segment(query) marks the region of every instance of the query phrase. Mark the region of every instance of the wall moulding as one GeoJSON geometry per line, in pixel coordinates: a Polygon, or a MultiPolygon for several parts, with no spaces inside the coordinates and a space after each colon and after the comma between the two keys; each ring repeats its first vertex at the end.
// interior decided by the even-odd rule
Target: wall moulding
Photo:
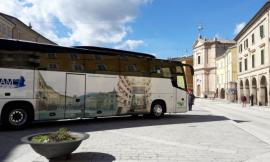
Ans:
{"type": "Polygon", "coordinates": [[[262,44],[258,46],[261,48],[265,47],[265,43],[262,43],[262,44]]]}

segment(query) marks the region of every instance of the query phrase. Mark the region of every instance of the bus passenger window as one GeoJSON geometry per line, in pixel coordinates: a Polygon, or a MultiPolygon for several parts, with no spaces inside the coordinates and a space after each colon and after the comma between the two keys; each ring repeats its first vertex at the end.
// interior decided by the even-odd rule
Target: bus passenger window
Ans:
{"type": "Polygon", "coordinates": [[[70,56],[71,59],[78,59],[79,58],[78,54],[74,53],[71,53],[70,56]]]}
{"type": "Polygon", "coordinates": [[[98,60],[102,60],[102,56],[100,55],[95,55],[95,59],[98,60]]]}
{"type": "Polygon", "coordinates": [[[55,53],[48,53],[48,59],[56,59],[56,57],[55,53]]]}
{"type": "Polygon", "coordinates": [[[48,64],[48,69],[51,70],[58,70],[58,65],[56,64],[48,64]]]}
{"type": "Polygon", "coordinates": [[[154,68],[154,72],[160,74],[161,73],[160,66],[155,66],[154,68]]]}
{"type": "Polygon", "coordinates": [[[96,66],[98,71],[106,71],[107,68],[106,67],[104,64],[97,64],[97,66],[96,66]]]}
{"type": "Polygon", "coordinates": [[[75,71],[82,71],[83,69],[82,65],[78,64],[74,64],[73,67],[75,71]]]}
{"type": "Polygon", "coordinates": [[[128,72],[136,72],[137,70],[136,71],[136,66],[134,65],[129,65],[127,66],[128,72]]]}
{"type": "Polygon", "coordinates": [[[171,73],[170,68],[161,68],[162,76],[162,77],[167,78],[171,78],[171,73]]]}
{"type": "Polygon", "coordinates": [[[182,67],[180,66],[176,66],[176,73],[178,74],[182,74],[183,72],[182,67]]]}

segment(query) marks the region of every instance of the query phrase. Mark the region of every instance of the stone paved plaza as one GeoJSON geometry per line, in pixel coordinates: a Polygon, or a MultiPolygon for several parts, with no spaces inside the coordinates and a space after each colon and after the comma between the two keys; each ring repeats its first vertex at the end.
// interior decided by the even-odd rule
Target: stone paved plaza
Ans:
{"type": "MultiPolygon", "coordinates": [[[[73,153],[70,160],[60,159],[55,159],[50,161],[66,161],[101,162],[120,161],[125,162],[129,161],[154,162],[198,162],[215,162],[219,161],[224,162],[257,161],[267,161],[270,150],[270,146],[267,141],[260,138],[238,125],[235,119],[231,119],[218,110],[223,107],[230,107],[234,106],[237,111],[242,107],[234,103],[230,105],[216,101],[204,100],[198,99],[195,104],[193,111],[185,114],[180,114],[166,115],[164,119],[156,120],[140,117],[136,118],[126,117],[103,119],[76,121],[42,123],[38,123],[25,130],[17,131],[11,131],[1,130],[0,135],[0,144],[1,148],[0,155],[0,161],[17,162],[26,162],[30,161],[43,162],[48,160],[35,153],[29,146],[21,143],[19,138],[34,133],[52,131],[62,127],[66,127],[73,131],[80,131],[90,133],[90,138],[82,143],[80,147],[73,153]]],[[[261,109],[255,111],[261,114],[266,114],[270,115],[270,111],[261,109]]]]}

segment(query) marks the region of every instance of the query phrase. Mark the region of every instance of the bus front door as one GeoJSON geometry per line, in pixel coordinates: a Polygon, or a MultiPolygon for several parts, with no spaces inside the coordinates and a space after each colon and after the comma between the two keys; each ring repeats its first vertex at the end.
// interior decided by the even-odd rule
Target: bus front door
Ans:
{"type": "Polygon", "coordinates": [[[187,104],[187,94],[184,90],[178,89],[174,90],[176,91],[175,96],[176,96],[175,101],[176,105],[175,110],[176,114],[177,112],[180,113],[186,112],[188,111],[187,104]]]}
{"type": "Polygon", "coordinates": [[[80,118],[84,117],[85,105],[85,95],[86,83],[85,85],[86,76],[83,74],[66,74],[66,83],[65,102],[65,118],[80,118]]]}

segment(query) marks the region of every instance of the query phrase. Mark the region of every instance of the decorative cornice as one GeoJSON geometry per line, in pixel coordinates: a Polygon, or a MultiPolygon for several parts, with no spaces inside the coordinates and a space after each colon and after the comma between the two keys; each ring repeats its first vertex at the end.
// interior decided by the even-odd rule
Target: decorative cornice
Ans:
{"type": "Polygon", "coordinates": [[[249,52],[253,53],[256,52],[256,49],[251,49],[253,50],[249,49],[249,52]]]}
{"type": "Polygon", "coordinates": [[[209,68],[202,68],[194,69],[194,71],[198,71],[205,70],[205,71],[209,70],[218,69],[216,67],[213,67],[209,68]]]}
{"type": "Polygon", "coordinates": [[[258,46],[261,48],[265,47],[265,43],[262,43],[262,44],[258,46]]]}
{"type": "Polygon", "coordinates": [[[234,39],[235,41],[239,41],[238,40],[251,26],[265,13],[266,13],[270,6],[270,1],[267,1],[264,5],[256,14],[256,15],[252,17],[252,18],[245,26],[236,36],[234,39]]]}

